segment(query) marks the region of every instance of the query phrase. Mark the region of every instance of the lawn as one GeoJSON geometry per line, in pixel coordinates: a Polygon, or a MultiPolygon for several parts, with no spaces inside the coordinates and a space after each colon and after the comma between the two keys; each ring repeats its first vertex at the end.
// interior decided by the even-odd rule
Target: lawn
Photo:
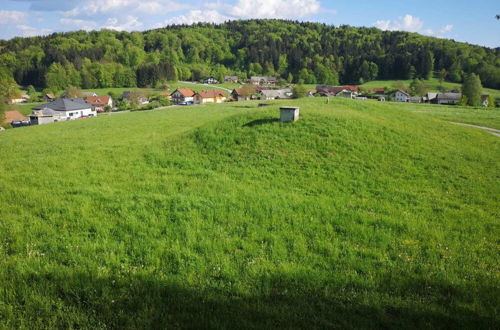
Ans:
{"type": "Polygon", "coordinates": [[[149,329],[153,328],[264,329],[368,329],[449,328],[497,329],[500,323],[499,218],[500,139],[481,130],[453,125],[447,121],[477,120],[489,127],[499,125],[500,111],[482,112],[467,109],[333,99],[327,106],[323,97],[274,102],[273,106],[257,108],[257,101],[129,113],[0,132],[0,266],[0,328],[76,328],[149,329]],[[300,105],[301,119],[292,125],[278,122],[279,105],[300,105]]]}
{"type": "MultiPolygon", "coordinates": [[[[380,80],[378,81],[371,81],[361,85],[362,87],[370,89],[377,88],[385,88],[383,87],[393,88],[398,81],[396,80],[380,80]]],[[[435,92],[439,91],[439,87],[440,85],[439,80],[435,78],[430,79],[425,81],[430,91],[435,91],[435,92]]],[[[462,85],[457,83],[443,82],[443,85],[447,91],[448,90],[456,89],[460,90],[462,85]]],[[[500,90],[491,89],[483,88],[483,92],[491,95],[496,98],[500,98],[500,90]]],[[[411,80],[400,80],[408,87],[410,86],[411,80]]]]}

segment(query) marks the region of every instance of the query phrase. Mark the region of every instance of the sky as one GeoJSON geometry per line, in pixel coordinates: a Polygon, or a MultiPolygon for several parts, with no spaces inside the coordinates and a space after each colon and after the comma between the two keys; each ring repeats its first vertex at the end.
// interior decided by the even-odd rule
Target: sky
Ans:
{"type": "Polygon", "coordinates": [[[276,18],[325,23],[338,26],[344,24],[355,26],[377,27],[384,30],[399,30],[415,32],[425,35],[456,40],[489,47],[500,47],[500,20],[495,19],[495,15],[500,13],[500,0],[418,0],[376,0],[341,1],[337,0],[142,0],[0,0],[0,39],[8,39],[18,36],[33,36],[75,30],[92,30],[109,29],[131,31],[141,31],[175,24],[201,22],[211,22],[220,23],[230,20],[256,18],[276,18]]]}

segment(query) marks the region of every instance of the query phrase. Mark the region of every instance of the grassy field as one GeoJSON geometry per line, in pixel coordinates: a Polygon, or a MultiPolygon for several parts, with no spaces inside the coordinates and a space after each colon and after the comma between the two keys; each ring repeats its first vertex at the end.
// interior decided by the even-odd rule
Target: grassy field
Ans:
{"type": "MultiPolygon", "coordinates": [[[[368,82],[360,86],[371,89],[376,88],[383,88],[387,87],[392,89],[397,81],[398,80],[381,80],[375,81],[368,82]]],[[[425,81],[430,91],[438,91],[440,84],[438,79],[434,78],[425,81]]],[[[446,90],[461,89],[461,84],[448,82],[443,82],[443,86],[444,86],[446,90]]],[[[483,92],[491,95],[496,98],[500,98],[500,90],[491,89],[483,88],[483,92]]],[[[402,81],[408,88],[410,85],[412,80],[404,80],[402,81]]]]}
{"type": "Polygon", "coordinates": [[[274,106],[259,108],[254,102],[180,108],[105,116],[92,119],[17,129],[0,134],[0,328],[76,328],[149,329],[153,328],[266,329],[317,329],[444,328],[497,329],[500,323],[499,220],[500,139],[481,130],[453,125],[447,121],[469,121],[499,127],[500,111],[468,109],[334,99],[328,106],[322,98],[275,102],[274,106]],[[290,125],[277,122],[279,104],[301,106],[301,120],[290,125]]]}

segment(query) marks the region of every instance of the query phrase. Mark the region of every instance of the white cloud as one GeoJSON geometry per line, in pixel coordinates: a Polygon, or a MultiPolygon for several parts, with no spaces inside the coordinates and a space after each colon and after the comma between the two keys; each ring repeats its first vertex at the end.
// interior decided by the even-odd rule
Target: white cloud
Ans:
{"type": "Polygon", "coordinates": [[[72,28],[73,29],[77,29],[89,31],[91,30],[95,30],[98,26],[96,22],[78,19],[65,18],[61,18],[60,21],[61,24],[72,28]]]}
{"type": "Polygon", "coordinates": [[[24,25],[20,24],[22,25],[17,25],[16,28],[21,31],[23,36],[26,37],[38,36],[47,35],[53,32],[49,29],[42,29],[33,27],[26,25],[24,25]]]}
{"type": "Polygon", "coordinates": [[[166,25],[181,24],[191,24],[200,22],[221,23],[226,21],[231,20],[231,17],[226,16],[214,10],[193,10],[184,15],[177,16],[167,20],[163,23],[156,24],[156,27],[161,27],[166,25]]]}
{"type": "Polygon", "coordinates": [[[0,24],[3,24],[18,23],[25,20],[27,16],[26,13],[21,12],[17,11],[12,11],[0,10],[0,24]]]}
{"type": "Polygon", "coordinates": [[[113,17],[108,19],[105,24],[102,28],[107,29],[119,31],[130,31],[137,30],[143,27],[143,23],[139,21],[140,20],[136,17],[132,16],[127,16],[123,19],[124,20],[113,17]]]}
{"type": "Polygon", "coordinates": [[[230,13],[235,16],[241,18],[286,18],[290,19],[299,18],[313,14],[319,13],[321,7],[319,2],[316,0],[238,0],[238,2],[231,8],[230,13]]]}
{"type": "Polygon", "coordinates": [[[375,27],[376,27],[382,30],[395,31],[401,31],[418,32],[422,29],[423,25],[423,21],[418,18],[408,14],[403,17],[398,18],[398,19],[393,21],[389,20],[380,20],[375,23],[375,27]]]}
{"type": "Polygon", "coordinates": [[[446,25],[439,30],[435,30],[428,28],[424,30],[424,22],[419,18],[408,14],[403,17],[401,17],[396,20],[380,20],[375,23],[374,26],[382,30],[393,31],[405,31],[422,33],[430,36],[443,37],[454,29],[454,26],[450,24],[446,25]]]}
{"type": "MultiPolygon", "coordinates": [[[[254,18],[272,18],[295,19],[318,13],[322,7],[318,0],[239,0],[234,4],[228,4],[223,1],[204,3],[205,10],[192,10],[185,14],[171,18],[162,23],[156,24],[157,27],[174,24],[190,24],[200,22],[222,23],[230,20],[254,18]]],[[[331,13],[335,13],[335,11],[328,9],[323,9],[331,13]]]]}
{"type": "Polygon", "coordinates": [[[142,1],[136,0],[88,0],[83,5],[75,7],[70,10],[64,12],[62,16],[73,17],[83,15],[92,16],[98,14],[107,14],[111,13],[115,15],[118,13],[133,13],[137,14],[139,13],[153,15],[158,15],[189,8],[191,6],[180,4],[176,1],[170,0],[146,0],[142,1]]]}

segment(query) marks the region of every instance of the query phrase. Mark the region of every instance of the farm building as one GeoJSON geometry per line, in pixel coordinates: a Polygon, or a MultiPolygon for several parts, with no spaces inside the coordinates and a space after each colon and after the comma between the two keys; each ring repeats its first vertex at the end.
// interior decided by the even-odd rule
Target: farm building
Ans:
{"type": "Polygon", "coordinates": [[[260,98],[262,100],[286,99],[290,99],[293,95],[293,93],[292,89],[288,88],[284,89],[278,90],[261,90],[259,94],[261,95],[260,98]]]}
{"type": "Polygon", "coordinates": [[[406,92],[401,90],[397,90],[399,91],[396,91],[394,95],[395,95],[395,101],[398,102],[409,102],[409,100],[411,96],[406,92]]]}
{"type": "Polygon", "coordinates": [[[437,104],[442,104],[457,105],[460,101],[462,94],[460,93],[448,92],[446,93],[439,93],[437,96],[437,104]]]}

